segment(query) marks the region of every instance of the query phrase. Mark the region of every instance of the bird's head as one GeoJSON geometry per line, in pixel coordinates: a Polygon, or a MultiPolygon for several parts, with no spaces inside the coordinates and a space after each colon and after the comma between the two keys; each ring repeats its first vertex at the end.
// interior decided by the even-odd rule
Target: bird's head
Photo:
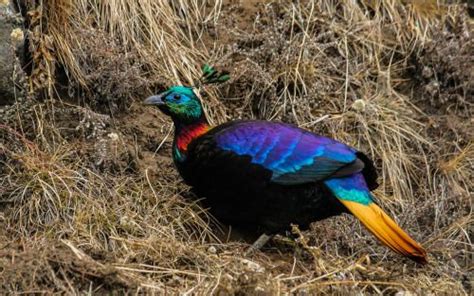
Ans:
{"type": "Polygon", "coordinates": [[[171,117],[175,122],[186,123],[192,123],[201,119],[204,115],[201,103],[191,87],[181,86],[174,86],[162,93],[148,97],[144,102],[145,104],[157,106],[162,112],[171,117]]]}
{"type": "Polygon", "coordinates": [[[166,91],[160,94],[152,96],[146,99],[144,103],[148,105],[155,105],[164,113],[172,118],[175,123],[188,124],[203,120],[206,121],[203,109],[200,101],[194,92],[192,88],[211,84],[222,83],[230,79],[229,72],[225,71],[219,71],[205,63],[202,68],[202,75],[201,77],[194,87],[180,86],[172,86],[166,91]]]}

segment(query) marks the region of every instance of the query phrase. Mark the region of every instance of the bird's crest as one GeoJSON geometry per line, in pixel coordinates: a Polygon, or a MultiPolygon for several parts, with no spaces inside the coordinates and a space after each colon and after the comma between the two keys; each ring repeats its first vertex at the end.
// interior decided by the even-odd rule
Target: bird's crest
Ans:
{"type": "Polygon", "coordinates": [[[230,79],[230,76],[228,71],[220,71],[216,70],[213,66],[209,66],[208,64],[204,64],[202,67],[202,73],[203,73],[200,79],[195,83],[194,87],[198,87],[209,84],[222,83],[230,79]]]}

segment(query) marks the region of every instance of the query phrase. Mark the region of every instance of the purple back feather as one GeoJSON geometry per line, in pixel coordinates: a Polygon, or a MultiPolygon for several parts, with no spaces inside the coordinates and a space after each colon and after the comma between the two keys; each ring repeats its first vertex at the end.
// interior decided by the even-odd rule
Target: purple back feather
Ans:
{"type": "Polygon", "coordinates": [[[353,162],[357,158],[355,149],[337,141],[326,137],[317,135],[289,124],[261,121],[245,121],[236,123],[216,134],[215,139],[217,144],[221,149],[234,152],[239,155],[247,155],[251,157],[253,163],[258,164],[272,171],[272,180],[284,184],[296,184],[317,181],[327,177],[343,166],[353,162]]]}

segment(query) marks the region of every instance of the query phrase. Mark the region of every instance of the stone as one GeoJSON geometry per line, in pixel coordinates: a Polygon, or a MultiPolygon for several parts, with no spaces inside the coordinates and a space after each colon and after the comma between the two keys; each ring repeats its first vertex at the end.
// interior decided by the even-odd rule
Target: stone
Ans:
{"type": "Polygon", "coordinates": [[[19,96],[20,92],[17,86],[20,85],[19,81],[25,81],[25,75],[22,69],[20,61],[17,56],[17,54],[23,51],[24,43],[24,35],[23,28],[19,27],[22,22],[15,10],[12,1],[1,0],[0,5],[0,106],[9,105],[15,102],[15,98],[19,96]]]}

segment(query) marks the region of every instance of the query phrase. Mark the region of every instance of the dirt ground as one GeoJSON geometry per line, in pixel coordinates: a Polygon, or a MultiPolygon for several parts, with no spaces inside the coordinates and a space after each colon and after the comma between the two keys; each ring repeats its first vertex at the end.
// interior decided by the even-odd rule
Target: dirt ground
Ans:
{"type": "Polygon", "coordinates": [[[432,1],[204,1],[175,2],[145,1],[139,5],[123,0],[109,2],[55,0],[42,5],[29,1],[23,8],[29,52],[24,69],[27,76],[15,101],[0,104],[0,294],[86,294],[115,293],[252,295],[307,294],[473,295],[473,234],[474,126],[473,107],[474,59],[472,7],[465,3],[432,1]],[[230,82],[198,90],[213,125],[237,118],[255,118],[288,122],[342,141],[368,153],[376,163],[381,186],[375,193],[380,204],[429,252],[429,264],[421,267],[385,249],[352,217],[344,215],[315,223],[310,230],[276,237],[263,250],[244,256],[250,244],[205,213],[176,172],[171,157],[173,129],[171,121],[157,110],[141,105],[143,99],[174,84],[190,84],[198,79],[203,62],[231,72],[230,82]]]}

